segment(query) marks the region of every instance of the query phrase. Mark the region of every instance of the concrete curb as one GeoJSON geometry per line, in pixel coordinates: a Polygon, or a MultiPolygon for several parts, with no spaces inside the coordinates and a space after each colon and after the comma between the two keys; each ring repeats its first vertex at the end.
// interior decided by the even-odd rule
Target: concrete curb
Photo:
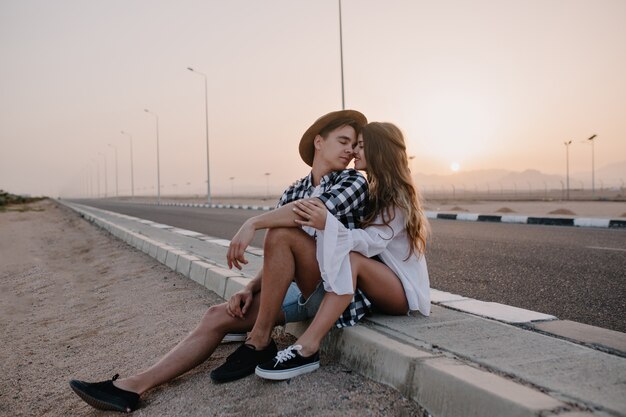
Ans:
{"type": "Polygon", "coordinates": [[[469,213],[454,213],[426,212],[427,217],[431,219],[459,220],[498,223],[509,223],[558,226],[592,227],[597,228],[611,228],[622,229],[626,228],[626,220],[614,219],[575,217],[543,217],[516,215],[500,215],[469,213]]]}
{"type": "MultiPolygon", "coordinates": [[[[390,385],[425,408],[431,415],[440,417],[531,416],[611,416],[594,406],[581,404],[575,400],[564,398],[562,394],[548,392],[499,374],[440,350],[436,346],[416,348],[375,329],[375,324],[366,320],[362,325],[333,331],[324,341],[323,352],[333,355],[343,364],[374,380],[390,385]]],[[[226,269],[213,262],[150,239],[97,216],[75,205],[63,202],[64,205],[74,210],[87,220],[106,230],[110,233],[226,299],[246,285],[250,278],[241,273],[226,269]]],[[[501,320],[510,323],[524,323],[531,328],[537,320],[540,331],[550,333],[550,327],[541,325],[557,318],[523,310],[523,319],[511,313],[519,313],[515,308],[498,304],[490,307],[501,320]]],[[[483,302],[435,290],[433,298],[438,305],[455,309],[469,305],[469,310],[480,308],[483,302]]],[[[286,331],[296,335],[301,334],[306,327],[307,323],[288,324],[286,331]]]]}

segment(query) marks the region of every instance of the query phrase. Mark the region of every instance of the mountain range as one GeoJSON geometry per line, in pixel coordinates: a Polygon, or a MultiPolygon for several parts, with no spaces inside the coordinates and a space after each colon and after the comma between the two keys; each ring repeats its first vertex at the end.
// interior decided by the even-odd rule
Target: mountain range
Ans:
{"type": "MultiPolygon", "coordinates": [[[[463,171],[446,175],[432,175],[417,173],[413,176],[417,184],[426,187],[431,186],[454,185],[485,189],[489,187],[493,188],[518,186],[526,188],[530,185],[534,187],[543,187],[560,188],[561,181],[565,182],[565,175],[546,174],[534,169],[528,169],[520,172],[503,169],[486,169],[482,170],[463,171]]],[[[596,187],[623,187],[626,180],[626,160],[604,166],[595,170],[595,177],[596,187]]],[[[578,187],[591,188],[591,171],[570,173],[570,185],[578,187]]]]}

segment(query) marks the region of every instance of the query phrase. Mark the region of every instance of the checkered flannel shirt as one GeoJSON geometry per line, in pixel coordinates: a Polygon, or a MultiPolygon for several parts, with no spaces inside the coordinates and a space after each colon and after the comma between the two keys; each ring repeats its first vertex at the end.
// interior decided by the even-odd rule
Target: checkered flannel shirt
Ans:
{"type": "MultiPolygon", "coordinates": [[[[347,228],[353,229],[358,227],[365,210],[368,192],[368,185],[366,179],[357,171],[353,169],[349,169],[341,171],[335,171],[321,178],[319,189],[313,186],[311,174],[298,181],[285,191],[279,201],[277,207],[281,206],[300,199],[314,196],[322,201],[330,212],[347,228]]],[[[361,290],[357,288],[352,301],[336,322],[335,326],[340,328],[354,325],[371,310],[371,303],[361,290]]]]}

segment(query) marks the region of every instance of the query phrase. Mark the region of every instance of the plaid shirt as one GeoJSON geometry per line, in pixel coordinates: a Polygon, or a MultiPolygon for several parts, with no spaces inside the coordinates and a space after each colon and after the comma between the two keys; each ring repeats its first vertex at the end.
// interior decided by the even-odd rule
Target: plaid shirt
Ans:
{"type": "MultiPolygon", "coordinates": [[[[286,190],[281,197],[277,205],[279,207],[299,199],[316,197],[320,199],[331,213],[345,226],[350,229],[357,228],[363,216],[365,210],[368,192],[368,185],[366,179],[357,171],[353,169],[332,172],[322,178],[318,187],[313,186],[311,174],[298,181],[286,190]]],[[[370,311],[371,303],[361,290],[357,288],[351,303],[334,324],[339,328],[354,325],[365,315],[370,311]]],[[[308,228],[302,228],[308,233],[314,236],[314,229],[308,228]]]]}

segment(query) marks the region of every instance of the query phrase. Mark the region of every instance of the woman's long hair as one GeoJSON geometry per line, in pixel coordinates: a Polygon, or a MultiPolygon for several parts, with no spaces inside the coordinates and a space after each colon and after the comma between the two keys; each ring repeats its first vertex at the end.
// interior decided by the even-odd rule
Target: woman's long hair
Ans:
{"type": "Polygon", "coordinates": [[[393,218],[393,208],[397,207],[404,211],[405,217],[405,227],[408,238],[412,244],[407,259],[417,251],[420,255],[425,252],[427,240],[430,232],[429,223],[421,205],[419,194],[412,181],[408,164],[405,141],[402,133],[399,128],[390,123],[372,122],[363,127],[361,132],[363,136],[366,171],[369,183],[369,210],[362,223],[361,228],[373,224],[376,218],[380,213],[384,225],[388,226],[393,218]]]}

